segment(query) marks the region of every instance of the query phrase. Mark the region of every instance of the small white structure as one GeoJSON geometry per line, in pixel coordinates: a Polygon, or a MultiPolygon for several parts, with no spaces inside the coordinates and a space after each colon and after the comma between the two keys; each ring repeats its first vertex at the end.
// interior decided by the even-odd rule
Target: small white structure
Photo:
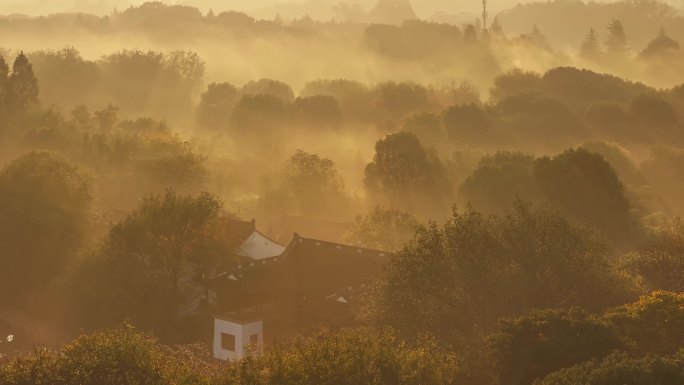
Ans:
{"type": "Polygon", "coordinates": [[[266,236],[258,231],[254,231],[240,246],[236,254],[243,257],[247,257],[256,260],[261,260],[275,257],[280,255],[285,251],[286,247],[270,239],[266,236]]]}
{"type": "Polygon", "coordinates": [[[236,360],[245,356],[247,352],[248,347],[252,346],[257,348],[261,348],[264,342],[263,329],[263,320],[244,322],[217,317],[214,321],[214,329],[213,354],[215,358],[223,360],[236,360]]]}

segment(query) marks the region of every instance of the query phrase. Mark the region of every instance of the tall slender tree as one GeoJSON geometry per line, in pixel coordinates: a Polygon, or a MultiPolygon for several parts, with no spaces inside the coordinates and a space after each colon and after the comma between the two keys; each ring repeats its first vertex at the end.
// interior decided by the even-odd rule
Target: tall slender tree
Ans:
{"type": "Polygon", "coordinates": [[[7,63],[2,55],[0,55],[0,120],[4,115],[4,111],[6,107],[7,96],[9,84],[9,67],[7,63]]]}
{"type": "Polygon", "coordinates": [[[535,44],[539,47],[547,50],[551,50],[551,46],[546,38],[536,24],[535,24],[529,36],[532,41],[535,44]]]}
{"type": "Polygon", "coordinates": [[[500,23],[497,17],[495,17],[489,30],[493,33],[492,34],[498,37],[504,37],[504,33],[503,28],[500,23]]]}
{"type": "Polygon", "coordinates": [[[627,43],[627,39],[623,24],[620,20],[613,19],[611,23],[608,26],[609,35],[605,42],[606,47],[609,53],[612,54],[623,55],[627,53],[629,49],[627,43]]]}
{"type": "Polygon", "coordinates": [[[656,38],[651,41],[648,45],[639,55],[643,58],[656,57],[668,54],[670,52],[678,51],[680,48],[680,44],[666,34],[665,29],[661,27],[659,34],[656,38]]]}
{"type": "Polygon", "coordinates": [[[6,61],[2,55],[0,55],[0,88],[1,90],[4,85],[5,87],[9,79],[9,67],[6,61]]]}
{"type": "Polygon", "coordinates": [[[39,90],[38,81],[31,64],[22,51],[17,57],[13,65],[13,70],[9,80],[9,101],[12,107],[24,111],[28,106],[38,103],[39,90]]]}
{"type": "Polygon", "coordinates": [[[589,32],[585,38],[580,48],[579,54],[583,59],[590,60],[596,60],[600,56],[601,50],[597,35],[594,29],[592,27],[589,32]]]}
{"type": "Polygon", "coordinates": [[[476,43],[478,40],[478,34],[476,29],[474,25],[473,24],[469,24],[464,27],[463,36],[463,40],[467,43],[471,44],[472,43],[476,43]]]}

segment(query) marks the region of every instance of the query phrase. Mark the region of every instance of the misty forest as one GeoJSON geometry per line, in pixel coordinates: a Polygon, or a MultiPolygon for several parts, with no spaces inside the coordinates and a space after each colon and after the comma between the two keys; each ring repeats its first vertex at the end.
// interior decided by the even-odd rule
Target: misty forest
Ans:
{"type": "Polygon", "coordinates": [[[684,385],[684,115],[684,5],[653,0],[584,1],[572,0],[515,3],[384,0],[282,2],[243,10],[241,1],[126,2],[0,1],[0,385],[684,385]]]}

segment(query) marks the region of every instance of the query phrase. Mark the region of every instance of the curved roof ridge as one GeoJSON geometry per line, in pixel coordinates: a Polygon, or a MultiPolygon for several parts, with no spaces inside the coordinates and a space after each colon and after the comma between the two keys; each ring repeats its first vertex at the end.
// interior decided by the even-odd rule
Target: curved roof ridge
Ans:
{"type": "Polygon", "coordinates": [[[223,273],[228,274],[238,272],[245,272],[267,267],[281,263],[287,259],[291,253],[295,251],[298,245],[306,243],[312,244],[316,246],[324,246],[334,248],[339,251],[348,251],[352,250],[360,254],[370,254],[381,257],[386,257],[393,253],[384,251],[344,244],[310,238],[302,237],[299,234],[295,233],[292,240],[285,248],[283,252],[279,255],[267,258],[257,261],[253,261],[237,264],[233,270],[223,273]]]}
{"type": "Polygon", "coordinates": [[[380,254],[381,256],[393,254],[391,252],[358,246],[335,242],[322,240],[313,238],[302,237],[297,234],[296,233],[292,243],[299,239],[303,242],[312,242],[317,243],[321,245],[325,244],[331,246],[347,248],[359,250],[366,252],[380,254]]]}

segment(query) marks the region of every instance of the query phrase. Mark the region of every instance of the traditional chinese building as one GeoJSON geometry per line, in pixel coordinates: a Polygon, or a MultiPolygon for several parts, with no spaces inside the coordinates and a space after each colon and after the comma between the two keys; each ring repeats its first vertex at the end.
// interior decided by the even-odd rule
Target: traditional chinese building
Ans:
{"type": "Polygon", "coordinates": [[[291,336],[297,332],[310,327],[339,327],[352,325],[354,321],[352,309],[357,299],[377,278],[388,255],[384,252],[302,237],[296,233],[288,246],[281,245],[254,229],[238,252],[241,262],[216,275],[208,284],[216,311],[214,323],[213,352],[216,358],[225,360],[241,358],[250,345],[260,347],[291,336]]]}

